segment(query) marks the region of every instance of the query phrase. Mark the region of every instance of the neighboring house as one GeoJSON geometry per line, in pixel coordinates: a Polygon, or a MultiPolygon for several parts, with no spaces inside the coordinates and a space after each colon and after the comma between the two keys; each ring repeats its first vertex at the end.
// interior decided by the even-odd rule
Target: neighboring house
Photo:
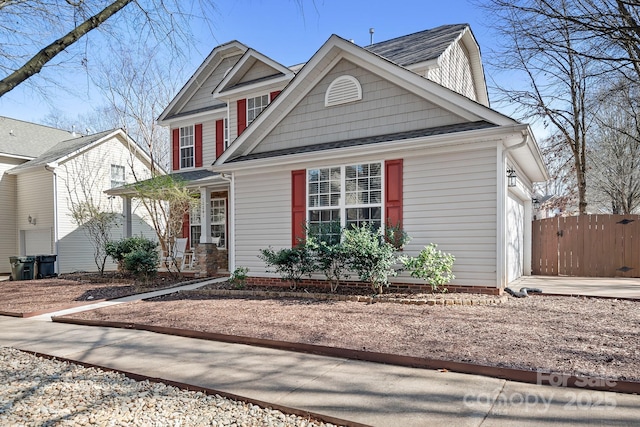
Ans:
{"type": "MultiPolygon", "coordinates": [[[[173,173],[191,179],[190,186],[200,193],[201,209],[193,213],[183,232],[193,243],[211,243],[211,236],[221,237],[219,250],[228,251],[229,269],[248,266],[251,277],[274,277],[257,256],[261,247],[288,248],[304,235],[304,225],[340,221],[343,226],[365,222],[401,226],[412,237],[404,252],[412,256],[432,241],[456,257],[452,287],[471,286],[480,291],[496,292],[523,274],[529,274],[533,183],[549,179],[531,128],[490,108],[478,44],[467,24],[448,25],[364,47],[333,35],[306,64],[289,68],[236,41],[217,46],[160,116],[159,123],[171,127],[173,173]],[[512,174],[513,186],[508,183],[507,174],[512,174]]],[[[394,280],[412,282],[406,275],[394,280]]]]}
{"type": "MultiPolygon", "coordinates": [[[[0,219],[0,271],[7,272],[11,269],[8,257],[18,255],[57,254],[56,273],[79,271],[96,271],[97,267],[94,261],[94,249],[85,231],[74,222],[72,216],[73,207],[90,199],[104,211],[121,213],[123,201],[119,198],[109,198],[102,191],[134,181],[134,169],[138,179],[149,177],[150,159],[123,130],[117,129],[86,136],[78,136],[65,131],[12,119],[0,117],[0,194],[5,202],[0,219]]],[[[115,240],[125,235],[127,226],[131,229],[130,234],[144,234],[150,237],[154,236],[153,230],[144,220],[141,209],[132,209],[133,217],[128,220],[120,217],[111,234],[115,240]]],[[[115,265],[108,261],[106,269],[114,269],[115,265]]]]}

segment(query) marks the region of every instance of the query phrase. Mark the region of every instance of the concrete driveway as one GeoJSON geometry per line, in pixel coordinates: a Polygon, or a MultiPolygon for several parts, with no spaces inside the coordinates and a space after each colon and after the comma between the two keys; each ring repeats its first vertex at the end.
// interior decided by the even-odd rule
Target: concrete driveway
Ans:
{"type": "Polygon", "coordinates": [[[543,290],[543,293],[550,294],[594,296],[615,298],[640,299],[640,278],[607,278],[585,277],[550,276],[524,276],[508,285],[511,289],[518,290],[522,287],[538,288],[543,290]]]}

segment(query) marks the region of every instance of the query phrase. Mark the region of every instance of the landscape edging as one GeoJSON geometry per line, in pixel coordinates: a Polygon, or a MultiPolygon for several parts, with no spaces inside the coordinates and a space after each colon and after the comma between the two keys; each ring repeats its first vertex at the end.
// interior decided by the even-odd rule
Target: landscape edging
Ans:
{"type": "Polygon", "coordinates": [[[560,385],[564,387],[632,394],[640,394],[640,382],[629,381],[609,380],[595,377],[573,376],[569,375],[519,369],[488,366],[468,363],[390,354],[317,345],[213,333],[158,326],[121,322],[76,319],[61,317],[52,317],[53,322],[91,326],[109,327],[139,330],[183,337],[248,345],[333,357],[417,368],[449,371],[467,374],[486,376],[525,383],[552,386],[560,385]]]}

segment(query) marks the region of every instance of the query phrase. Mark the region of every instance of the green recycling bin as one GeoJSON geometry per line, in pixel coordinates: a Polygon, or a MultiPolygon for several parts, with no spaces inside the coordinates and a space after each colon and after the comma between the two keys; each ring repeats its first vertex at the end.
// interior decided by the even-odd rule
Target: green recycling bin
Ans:
{"type": "Polygon", "coordinates": [[[56,254],[50,255],[35,255],[36,267],[37,273],[36,278],[39,279],[51,277],[56,277],[55,268],[56,254]]]}
{"type": "Polygon", "coordinates": [[[12,272],[11,273],[10,280],[32,280],[34,277],[34,269],[35,257],[31,256],[24,256],[20,257],[16,256],[12,256],[10,259],[11,268],[12,272]]]}

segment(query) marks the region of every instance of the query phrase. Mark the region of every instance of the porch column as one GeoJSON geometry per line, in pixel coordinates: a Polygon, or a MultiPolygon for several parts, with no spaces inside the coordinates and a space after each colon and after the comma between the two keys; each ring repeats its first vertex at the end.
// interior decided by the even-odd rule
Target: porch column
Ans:
{"type": "Polygon", "coordinates": [[[200,243],[212,243],[211,232],[211,192],[209,188],[200,188],[201,213],[201,228],[200,243]]]}
{"type": "Polygon", "coordinates": [[[127,238],[132,237],[132,220],[131,201],[131,197],[127,196],[122,197],[123,202],[123,206],[124,228],[124,237],[127,238]]]}

